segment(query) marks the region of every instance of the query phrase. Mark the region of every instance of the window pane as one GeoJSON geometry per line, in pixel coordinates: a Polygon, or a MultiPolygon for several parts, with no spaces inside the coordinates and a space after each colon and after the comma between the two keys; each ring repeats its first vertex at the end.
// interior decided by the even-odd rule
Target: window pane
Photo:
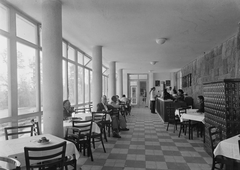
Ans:
{"type": "Polygon", "coordinates": [[[79,52],[78,53],[78,63],[83,65],[83,54],[79,52]]]}
{"type": "Polygon", "coordinates": [[[106,76],[104,80],[105,82],[105,88],[104,86],[105,90],[105,94],[107,97],[108,91],[108,78],[106,76]]]}
{"type": "Polygon", "coordinates": [[[102,94],[105,95],[105,83],[104,78],[106,77],[102,76],[102,94]]]}
{"type": "Polygon", "coordinates": [[[147,75],[139,75],[139,79],[147,79],[147,75]]]}
{"type": "Polygon", "coordinates": [[[74,87],[75,81],[75,75],[74,77],[75,73],[75,65],[69,62],[68,63],[68,84],[69,96],[69,100],[72,105],[76,104],[75,103],[74,95],[75,93],[74,87]]]}
{"type": "Polygon", "coordinates": [[[66,78],[67,80],[66,71],[66,62],[64,59],[62,62],[62,69],[63,83],[63,100],[67,100],[68,99],[67,94],[67,82],[66,78]]]}
{"type": "Polygon", "coordinates": [[[7,66],[8,56],[8,42],[7,38],[4,37],[0,35],[0,70],[0,118],[7,117],[8,117],[8,70],[7,66]]]}
{"type": "Polygon", "coordinates": [[[21,38],[31,42],[35,44],[37,43],[36,32],[36,26],[30,22],[18,15],[16,15],[16,18],[17,36],[21,38]]]}
{"type": "Polygon", "coordinates": [[[129,79],[138,79],[138,75],[129,75],[129,79]]]}
{"type": "Polygon", "coordinates": [[[41,95],[41,111],[43,111],[43,71],[42,67],[43,69],[42,64],[42,51],[40,51],[40,87],[41,93],[40,91],[41,95]]]}
{"type": "Polygon", "coordinates": [[[90,92],[90,97],[89,101],[92,102],[92,71],[90,69],[90,86],[89,84],[90,92]]]}
{"type": "Polygon", "coordinates": [[[91,69],[92,69],[92,61],[90,61],[86,66],[91,69]]]}
{"type": "Polygon", "coordinates": [[[18,43],[17,44],[17,63],[18,83],[18,110],[19,114],[31,113],[36,111],[36,88],[37,84],[36,65],[36,59],[35,55],[36,53],[35,49],[32,48],[28,46],[18,43]]]}
{"type": "Polygon", "coordinates": [[[85,56],[84,57],[84,65],[86,65],[90,60],[91,59],[85,56]]]}
{"type": "Polygon", "coordinates": [[[8,8],[7,8],[4,6],[0,4],[0,22],[1,20],[0,25],[0,29],[5,30],[3,31],[8,31],[8,22],[9,24],[8,15],[8,8]]]}
{"type": "Polygon", "coordinates": [[[42,48],[42,29],[40,27],[39,32],[40,30],[39,34],[40,38],[39,36],[40,40],[40,45],[42,48]]]}
{"type": "Polygon", "coordinates": [[[89,89],[90,91],[89,84],[89,70],[87,69],[85,69],[85,103],[88,103],[89,101],[89,89]]]}
{"type": "Polygon", "coordinates": [[[62,53],[63,57],[67,58],[66,57],[66,46],[67,48],[66,43],[62,42],[62,53]]]}
{"type": "Polygon", "coordinates": [[[104,73],[107,69],[104,67],[102,67],[102,73],[104,73]]]}
{"type": "Polygon", "coordinates": [[[83,88],[84,83],[83,74],[83,68],[82,67],[78,67],[78,104],[82,104],[83,102],[83,93],[84,95],[83,88]]]}
{"type": "Polygon", "coordinates": [[[73,60],[71,61],[75,61],[75,56],[74,58],[75,54],[74,52],[75,52],[73,48],[69,46],[68,53],[68,59],[73,60]]]}

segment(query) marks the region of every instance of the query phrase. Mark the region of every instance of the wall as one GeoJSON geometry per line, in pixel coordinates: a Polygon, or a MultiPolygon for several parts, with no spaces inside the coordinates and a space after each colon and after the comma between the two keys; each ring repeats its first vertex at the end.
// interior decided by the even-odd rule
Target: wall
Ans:
{"type": "MultiPolygon", "coordinates": [[[[203,55],[198,58],[181,69],[182,77],[190,73],[192,74],[192,86],[187,88],[183,88],[184,92],[188,92],[189,96],[193,96],[195,103],[198,95],[203,95],[203,83],[215,81],[220,80],[227,78],[240,78],[240,23],[239,25],[239,29],[237,34],[227,40],[203,55]]],[[[195,105],[196,107],[196,102],[195,105]]]]}

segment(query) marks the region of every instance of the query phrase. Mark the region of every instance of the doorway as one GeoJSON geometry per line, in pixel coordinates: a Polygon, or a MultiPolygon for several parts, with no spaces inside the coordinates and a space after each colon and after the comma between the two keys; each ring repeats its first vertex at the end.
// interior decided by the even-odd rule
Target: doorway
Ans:
{"type": "Polygon", "coordinates": [[[139,99],[139,107],[146,107],[147,105],[147,82],[145,81],[140,80],[139,83],[140,88],[138,89],[140,89],[140,93],[138,94],[140,94],[139,99]]]}

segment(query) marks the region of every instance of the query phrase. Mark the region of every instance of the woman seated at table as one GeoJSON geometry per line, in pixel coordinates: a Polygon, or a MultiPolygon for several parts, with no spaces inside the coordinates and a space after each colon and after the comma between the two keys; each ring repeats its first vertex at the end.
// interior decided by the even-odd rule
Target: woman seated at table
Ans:
{"type": "Polygon", "coordinates": [[[204,113],[204,97],[202,96],[198,96],[199,108],[197,111],[197,112],[204,113]]]}
{"type": "Polygon", "coordinates": [[[69,100],[64,100],[63,103],[63,120],[66,120],[70,118],[71,116],[72,118],[72,114],[74,111],[74,107],[71,107],[71,104],[69,100]]]}

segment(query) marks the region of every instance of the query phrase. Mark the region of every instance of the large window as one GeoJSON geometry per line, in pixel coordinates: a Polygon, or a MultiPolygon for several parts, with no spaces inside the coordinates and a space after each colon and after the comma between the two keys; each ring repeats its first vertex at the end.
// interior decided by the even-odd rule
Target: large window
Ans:
{"type": "Polygon", "coordinates": [[[75,91],[74,87],[75,83],[75,65],[69,62],[68,65],[68,89],[69,99],[72,105],[73,104],[74,106],[75,102],[75,97],[74,99],[75,91]]]}
{"type": "Polygon", "coordinates": [[[84,78],[83,71],[83,67],[79,66],[78,67],[78,104],[82,104],[84,101],[84,97],[83,99],[84,95],[84,78]]]}
{"type": "Polygon", "coordinates": [[[7,38],[4,37],[0,35],[0,71],[0,118],[7,117],[8,115],[8,67],[7,69],[8,61],[8,42],[7,38]]]}
{"type": "Polygon", "coordinates": [[[90,95],[88,94],[90,94],[90,90],[89,77],[89,70],[87,69],[85,69],[85,103],[88,103],[90,99],[90,95]]]}
{"type": "Polygon", "coordinates": [[[24,45],[20,43],[17,43],[17,62],[18,82],[18,110],[19,114],[29,113],[37,111],[36,110],[36,88],[37,84],[36,65],[36,50],[28,46],[24,45]]]}
{"type": "Polygon", "coordinates": [[[5,30],[3,31],[8,31],[8,22],[9,24],[8,15],[8,9],[2,5],[0,3],[0,22],[1,20],[0,25],[0,29],[5,30]]]}
{"type": "Polygon", "coordinates": [[[66,70],[67,72],[66,65],[67,63],[64,59],[62,62],[62,70],[63,84],[63,100],[66,100],[68,98],[67,93],[67,74],[66,70]]]}

